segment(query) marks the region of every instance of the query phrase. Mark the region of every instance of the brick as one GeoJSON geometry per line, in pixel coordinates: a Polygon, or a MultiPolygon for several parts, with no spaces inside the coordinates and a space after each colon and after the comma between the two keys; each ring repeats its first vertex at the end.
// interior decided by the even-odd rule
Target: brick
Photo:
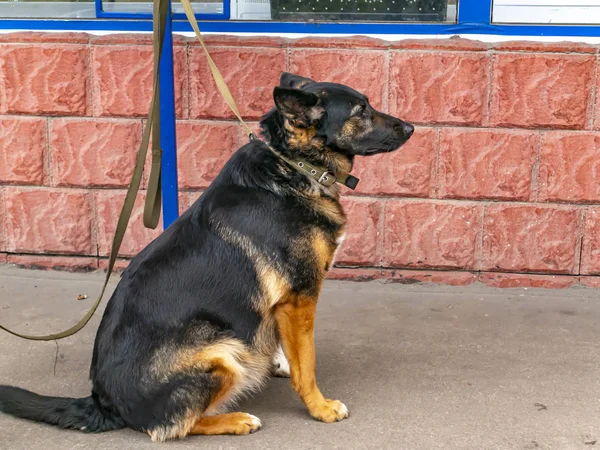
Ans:
{"type": "Polygon", "coordinates": [[[189,122],[177,123],[178,167],[179,185],[183,188],[206,188],[218,174],[224,165],[234,152],[238,150],[240,134],[236,123],[226,123],[204,122],[199,123],[189,122]]]}
{"type": "Polygon", "coordinates": [[[47,127],[46,120],[42,118],[14,117],[0,117],[0,182],[20,184],[31,184],[38,185],[43,183],[44,175],[44,158],[47,146],[47,127]]]}
{"type": "Polygon", "coordinates": [[[359,52],[351,50],[303,50],[292,50],[290,54],[290,72],[311,78],[317,81],[340,83],[349,86],[367,96],[374,107],[380,109],[384,107],[384,98],[386,79],[386,54],[382,51],[359,52]]]}
{"type": "Polygon", "coordinates": [[[581,276],[580,279],[580,284],[585,286],[589,288],[598,289],[600,289],[600,277],[598,276],[581,276]]]}
{"type": "Polygon", "coordinates": [[[180,192],[179,191],[178,196],[179,215],[183,214],[184,212],[188,210],[191,205],[190,200],[190,193],[188,192],[180,192]]]}
{"type": "Polygon", "coordinates": [[[501,271],[528,272],[576,273],[577,269],[576,250],[578,242],[579,219],[580,215],[578,210],[567,208],[538,207],[533,205],[499,205],[488,206],[485,212],[483,243],[482,270],[501,271]]]}
{"type": "MultiPolygon", "coordinates": [[[[92,66],[94,105],[94,116],[124,116],[131,117],[148,116],[152,92],[153,78],[153,47],[144,45],[131,45],[126,47],[114,46],[94,46],[92,52],[92,66]]],[[[174,74],[175,78],[174,87],[177,118],[187,117],[188,101],[188,91],[186,49],[182,47],[174,46],[174,74]]]]}
{"type": "Polygon", "coordinates": [[[362,194],[383,195],[391,195],[421,197],[427,197],[433,190],[435,170],[435,153],[437,137],[436,129],[417,127],[415,133],[407,143],[395,152],[356,158],[352,174],[360,179],[357,189],[353,192],[362,194]]]}
{"type": "Polygon", "coordinates": [[[354,266],[367,265],[380,265],[381,243],[381,238],[380,227],[382,212],[382,203],[376,200],[366,200],[346,197],[342,199],[342,204],[348,219],[347,223],[345,240],[341,245],[334,259],[335,264],[354,266]]]}
{"type": "Polygon", "coordinates": [[[186,193],[188,194],[188,204],[190,208],[201,196],[203,192],[201,191],[194,191],[186,193]]]}
{"type": "Polygon", "coordinates": [[[6,264],[7,262],[7,254],[5,253],[0,253],[0,264],[6,264]]]}
{"type": "Polygon", "coordinates": [[[48,253],[93,254],[93,245],[91,229],[92,210],[89,195],[84,191],[61,191],[38,188],[30,189],[7,187],[5,191],[6,201],[6,228],[7,250],[11,252],[48,253]]]}
{"type": "MultiPolygon", "coordinates": [[[[242,126],[238,124],[237,128],[238,128],[240,146],[244,145],[249,142],[249,138],[246,129],[242,126]]],[[[262,140],[261,134],[262,132],[259,122],[252,122],[246,121],[246,123],[253,133],[262,140]]]]}
{"type": "MultiPolygon", "coordinates": [[[[125,33],[102,35],[89,35],[90,43],[95,46],[104,45],[153,45],[153,34],[149,32],[147,33],[125,33]]],[[[188,38],[177,34],[173,34],[173,42],[175,46],[184,46],[188,38]]]]}
{"type": "MultiPolygon", "coordinates": [[[[266,48],[215,48],[211,50],[211,55],[223,75],[243,117],[253,119],[259,118],[273,107],[272,94],[274,87],[278,85],[281,72],[285,70],[285,64],[286,58],[284,49],[266,48]]],[[[190,118],[231,118],[235,117],[219,93],[213,79],[202,49],[197,47],[190,47],[189,51],[190,77],[190,118]]]]}
{"type": "Polygon", "coordinates": [[[490,111],[490,122],[495,125],[502,126],[571,128],[580,129],[584,127],[590,112],[590,105],[595,59],[594,55],[560,55],[535,53],[537,54],[498,54],[494,57],[490,111]]]}
{"type": "Polygon", "coordinates": [[[39,115],[55,115],[59,114],[86,115],[90,109],[89,80],[89,53],[86,45],[42,44],[20,45],[0,44],[0,113],[31,113],[39,115]]]}
{"type": "Polygon", "coordinates": [[[62,186],[107,187],[127,186],[130,181],[142,135],[142,121],[127,120],[66,119],[52,119],[50,129],[50,159],[52,174],[55,183],[62,186]]]}
{"type": "MultiPolygon", "coordinates": [[[[100,256],[108,256],[110,251],[118,218],[125,198],[125,191],[96,191],[97,229],[98,251],[100,256]]],[[[124,237],[119,256],[129,257],[137,255],[144,247],[161,234],[162,228],[162,223],[154,230],[145,228],[143,224],[143,212],[145,197],[145,192],[141,192],[137,197],[129,225],[124,237]]]]}
{"type": "Polygon", "coordinates": [[[588,209],[585,213],[585,220],[583,238],[580,273],[585,275],[594,274],[600,274],[600,208],[598,207],[588,209]]]}
{"type": "Polygon", "coordinates": [[[388,201],[385,206],[384,239],[384,251],[383,264],[387,267],[450,268],[472,269],[476,268],[481,226],[481,206],[469,204],[453,204],[433,202],[403,201],[388,201]]]}
{"type": "Polygon", "coordinates": [[[536,160],[539,136],[530,132],[471,129],[447,129],[441,129],[439,152],[437,197],[447,198],[496,199],[529,200],[532,168],[536,160]]]}
{"type": "Polygon", "coordinates": [[[498,288],[516,288],[520,287],[531,288],[536,288],[559,289],[571,287],[579,282],[579,277],[574,276],[554,275],[517,274],[506,273],[481,273],[479,278],[482,283],[488,286],[498,288]]]}
{"type": "Polygon", "coordinates": [[[418,50],[456,51],[487,51],[491,46],[490,44],[479,41],[461,38],[456,36],[450,38],[428,39],[408,39],[392,42],[391,49],[418,50]]]}
{"type": "Polygon", "coordinates": [[[390,113],[416,123],[439,123],[481,125],[483,121],[487,103],[489,56],[481,53],[411,52],[393,52],[390,73],[390,113]]]}
{"type": "Polygon", "coordinates": [[[290,47],[315,48],[325,48],[329,49],[333,48],[340,49],[350,49],[354,50],[359,49],[386,49],[390,46],[390,42],[384,40],[363,36],[329,36],[325,37],[311,36],[295,39],[290,41],[290,47]]]}
{"type": "Polygon", "coordinates": [[[403,284],[418,284],[427,283],[448,285],[457,286],[463,286],[471,284],[477,281],[478,277],[477,273],[454,271],[433,271],[411,270],[383,270],[383,277],[387,282],[403,284]]]}
{"type": "Polygon", "coordinates": [[[16,32],[0,34],[0,43],[56,43],[79,44],[87,44],[90,36],[86,33],[66,32],[62,32],[58,33],[54,32],[40,32],[25,31],[21,32],[16,32]]]}
{"type": "Polygon", "coordinates": [[[331,280],[364,282],[378,280],[382,278],[381,269],[370,269],[354,268],[334,267],[327,273],[327,278],[331,280]]]}
{"type": "Polygon", "coordinates": [[[600,80],[598,74],[599,70],[600,69],[596,68],[596,80],[595,89],[594,110],[593,115],[594,119],[592,125],[595,130],[600,130],[600,80]]]}
{"type": "Polygon", "coordinates": [[[526,52],[530,52],[575,53],[585,53],[596,54],[596,46],[579,42],[546,42],[524,41],[507,41],[493,44],[494,50],[499,51],[526,52]]]}
{"type": "MultiPolygon", "coordinates": [[[[6,244],[7,246],[6,237],[6,230],[5,226],[6,222],[6,202],[4,190],[0,185],[0,255],[4,252],[6,251],[6,244]]],[[[2,259],[0,256],[0,260],[2,259]]]]}
{"type": "MultiPolygon", "coordinates": [[[[127,268],[131,261],[131,259],[117,258],[114,265],[113,269],[113,273],[118,273],[123,271],[127,268]]],[[[99,269],[106,272],[108,268],[108,258],[100,258],[99,261],[99,269]]]]}
{"type": "Polygon", "coordinates": [[[543,133],[540,160],[538,190],[539,188],[539,201],[567,201],[571,203],[590,202],[598,202],[600,198],[600,186],[597,175],[600,168],[600,134],[588,133],[579,133],[555,131],[543,133]]]}
{"type": "Polygon", "coordinates": [[[52,270],[72,272],[88,272],[96,270],[98,266],[97,258],[93,257],[74,257],[38,255],[8,255],[7,262],[22,268],[40,270],[52,270]]]}
{"type": "MultiPolygon", "coordinates": [[[[288,39],[276,36],[262,36],[258,35],[248,36],[220,35],[211,35],[213,34],[204,36],[204,42],[209,47],[225,46],[230,47],[270,47],[283,48],[289,40],[288,39]]],[[[200,43],[195,36],[186,39],[189,46],[200,46],[200,43]]]]}

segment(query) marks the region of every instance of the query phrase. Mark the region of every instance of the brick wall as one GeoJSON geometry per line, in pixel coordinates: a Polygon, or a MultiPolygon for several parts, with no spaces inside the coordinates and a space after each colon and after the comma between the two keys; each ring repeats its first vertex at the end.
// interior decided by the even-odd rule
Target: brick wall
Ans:
{"type": "MultiPolygon", "coordinates": [[[[245,117],[254,122],[272,106],[271,91],[283,69],[320,80],[347,83],[368,95],[375,106],[419,125],[413,138],[400,152],[357,161],[356,172],[361,179],[358,190],[343,199],[350,217],[348,237],[339,255],[333,277],[367,279],[381,278],[406,283],[422,281],[463,284],[478,280],[494,286],[600,286],[600,160],[600,92],[597,88],[598,47],[579,44],[506,43],[493,45],[459,39],[435,41],[414,40],[391,43],[364,38],[306,38],[293,41],[256,37],[210,37],[206,39],[245,117]]],[[[22,34],[0,35],[0,261],[30,266],[81,269],[105,267],[111,239],[132,167],[151,93],[152,50],[148,35],[90,36],[83,34],[22,34]]],[[[201,50],[192,39],[177,38],[175,52],[178,155],[181,209],[188,207],[208,185],[228,157],[246,138],[215,90],[201,50]]],[[[121,252],[124,257],[133,255],[158,233],[142,228],[140,200],[121,252]]]]}

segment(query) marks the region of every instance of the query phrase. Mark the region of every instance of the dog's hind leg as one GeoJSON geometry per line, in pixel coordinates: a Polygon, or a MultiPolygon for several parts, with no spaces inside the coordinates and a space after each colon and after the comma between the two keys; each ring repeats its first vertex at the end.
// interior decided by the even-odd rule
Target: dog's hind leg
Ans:
{"type": "Polygon", "coordinates": [[[190,435],[218,435],[227,434],[244,435],[253,433],[262,427],[260,420],[256,417],[246,413],[236,412],[211,416],[201,417],[189,432],[190,435]]]}
{"type": "Polygon", "coordinates": [[[262,425],[259,419],[252,415],[240,412],[212,415],[224,407],[235,398],[244,384],[244,370],[234,358],[228,358],[225,352],[220,356],[215,356],[211,362],[211,374],[221,382],[218,390],[213,394],[209,405],[202,416],[198,420],[188,433],[192,435],[217,435],[228,434],[243,435],[250,434],[260,429],[262,425]]]}
{"type": "Polygon", "coordinates": [[[177,408],[176,412],[168,414],[165,421],[167,425],[152,427],[148,431],[153,440],[162,441],[197,434],[248,434],[258,430],[261,426],[260,419],[245,413],[232,413],[224,414],[239,396],[257,389],[262,381],[267,379],[269,371],[269,358],[259,358],[245,346],[243,342],[235,339],[223,339],[198,350],[185,348],[171,358],[173,362],[169,367],[170,372],[187,378],[190,382],[170,394],[170,400],[177,408]],[[197,380],[195,385],[189,384],[197,380]]]}

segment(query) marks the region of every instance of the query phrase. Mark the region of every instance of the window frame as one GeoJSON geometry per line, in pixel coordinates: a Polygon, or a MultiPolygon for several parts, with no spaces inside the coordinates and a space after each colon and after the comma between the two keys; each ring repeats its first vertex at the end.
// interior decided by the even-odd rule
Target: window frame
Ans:
{"type": "MultiPolygon", "coordinates": [[[[108,12],[103,10],[103,0],[94,0],[96,13],[96,20],[103,19],[122,19],[143,20],[152,20],[152,13],[120,12],[108,12]]],[[[208,21],[225,21],[230,19],[230,1],[224,0],[220,3],[223,5],[223,13],[201,14],[196,14],[196,18],[199,20],[208,21]]],[[[173,21],[187,21],[185,13],[173,13],[172,16],[173,21]]],[[[152,0],[148,0],[148,3],[152,3],[152,0]]],[[[49,21],[53,19],[45,19],[49,21]]],[[[80,20],[78,19],[70,19],[73,20],[80,20]]]]}
{"type": "MultiPolygon", "coordinates": [[[[505,24],[492,22],[492,0],[458,0],[456,23],[410,23],[406,22],[390,23],[310,23],[288,22],[254,21],[207,20],[206,16],[198,15],[201,31],[210,33],[297,34],[342,34],[393,35],[490,35],[508,36],[600,37],[600,26],[590,25],[505,24]]],[[[135,32],[151,31],[153,23],[148,19],[126,17],[117,19],[111,12],[111,18],[85,19],[0,19],[0,30],[73,31],[110,31],[135,32]]],[[[173,32],[192,32],[191,26],[184,20],[178,20],[178,14],[172,24],[173,32]]],[[[229,3],[225,3],[229,11],[229,3]]]]}

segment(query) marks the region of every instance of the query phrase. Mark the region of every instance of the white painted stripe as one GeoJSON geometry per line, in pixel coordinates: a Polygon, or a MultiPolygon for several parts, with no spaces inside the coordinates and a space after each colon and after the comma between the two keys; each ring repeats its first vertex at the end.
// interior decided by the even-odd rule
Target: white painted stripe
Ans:
{"type": "MultiPolygon", "coordinates": [[[[579,42],[591,44],[600,44],[600,37],[562,36],[505,36],[481,34],[437,35],[403,34],[366,34],[364,35],[359,35],[389,41],[396,41],[408,39],[418,40],[427,39],[447,39],[458,36],[466,39],[490,43],[512,41],[553,42],[579,42]]],[[[264,36],[279,37],[293,39],[308,37],[347,37],[358,36],[355,34],[324,34],[302,33],[253,33],[231,32],[207,32],[202,35],[258,36],[264,36]]],[[[118,34],[151,34],[151,32],[129,31],[113,31],[91,30],[80,31],[76,30],[37,30],[33,29],[27,30],[20,29],[18,30],[0,30],[0,34],[19,32],[73,33],[74,32],[81,32],[100,36],[118,34]]],[[[194,37],[194,32],[174,32],[174,34],[189,37],[194,37]]]]}

